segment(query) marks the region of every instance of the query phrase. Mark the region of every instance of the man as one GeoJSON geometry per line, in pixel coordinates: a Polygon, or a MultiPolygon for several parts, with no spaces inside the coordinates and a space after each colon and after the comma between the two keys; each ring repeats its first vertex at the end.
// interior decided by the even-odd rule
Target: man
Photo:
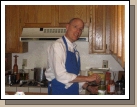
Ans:
{"type": "Polygon", "coordinates": [[[57,95],[79,95],[79,91],[83,89],[87,89],[89,91],[93,93],[97,93],[98,89],[98,87],[93,87],[89,86],[87,82],[96,81],[96,83],[99,83],[100,81],[100,77],[96,74],[94,74],[90,76],[81,76],[79,75],[80,69],[80,57],[78,52],[76,49],[76,44],[74,43],[81,35],[84,28],[84,23],[81,19],[77,18],[74,18],[70,20],[70,21],[66,26],[66,31],[65,35],[61,38],[55,41],[52,45],[48,47],[48,59],[46,71],[45,73],[46,77],[50,82],[49,86],[48,87],[48,94],[57,95]]]}

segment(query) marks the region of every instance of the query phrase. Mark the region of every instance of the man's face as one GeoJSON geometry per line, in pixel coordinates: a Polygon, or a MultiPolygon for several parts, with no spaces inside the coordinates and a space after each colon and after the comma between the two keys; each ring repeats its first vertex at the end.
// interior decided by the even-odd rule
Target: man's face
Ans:
{"type": "Polygon", "coordinates": [[[84,26],[82,21],[77,19],[78,20],[74,20],[69,24],[67,24],[66,29],[67,31],[65,36],[72,42],[74,42],[81,36],[82,32],[84,26]]]}

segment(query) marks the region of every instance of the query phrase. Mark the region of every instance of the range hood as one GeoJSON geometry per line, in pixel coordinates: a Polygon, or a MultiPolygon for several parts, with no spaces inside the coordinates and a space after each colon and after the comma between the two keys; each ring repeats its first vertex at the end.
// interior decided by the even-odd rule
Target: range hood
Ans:
{"type": "MultiPolygon", "coordinates": [[[[65,34],[66,30],[66,28],[23,28],[23,29],[20,39],[21,42],[37,41],[54,40],[55,40],[61,37],[65,34]]],[[[89,35],[88,27],[84,27],[84,29],[81,35],[81,36],[78,41],[88,41],[88,33],[89,35]]]]}

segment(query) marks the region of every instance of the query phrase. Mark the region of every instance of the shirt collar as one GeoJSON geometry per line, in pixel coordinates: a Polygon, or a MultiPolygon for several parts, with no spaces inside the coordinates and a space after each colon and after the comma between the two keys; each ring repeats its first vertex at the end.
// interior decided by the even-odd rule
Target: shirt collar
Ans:
{"type": "Polygon", "coordinates": [[[77,44],[73,42],[73,43],[69,41],[65,35],[63,36],[65,37],[67,44],[68,44],[73,47],[76,48],[77,45],[75,45],[77,44]]]}

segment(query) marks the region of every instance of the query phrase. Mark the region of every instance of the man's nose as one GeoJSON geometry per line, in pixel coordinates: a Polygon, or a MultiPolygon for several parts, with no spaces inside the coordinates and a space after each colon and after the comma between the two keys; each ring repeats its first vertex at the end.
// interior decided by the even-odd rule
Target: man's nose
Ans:
{"type": "Polygon", "coordinates": [[[81,29],[77,28],[77,32],[80,33],[81,31],[81,29]]]}

